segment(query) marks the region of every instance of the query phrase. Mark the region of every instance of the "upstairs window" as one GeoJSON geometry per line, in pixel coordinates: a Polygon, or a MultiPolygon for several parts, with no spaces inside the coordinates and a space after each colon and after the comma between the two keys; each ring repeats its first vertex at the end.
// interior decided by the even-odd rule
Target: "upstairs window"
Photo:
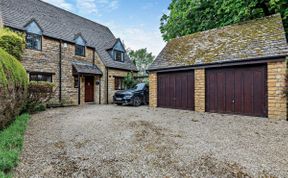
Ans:
{"type": "Polygon", "coordinates": [[[38,50],[42,50],[42,36],[30,33],[26,33],[26,48],[31,49],[38,50]]]}
{"type": "Polygon", "coordinates": [[[115,50],[114,53],[114,57],[115,61],[122,62],[124,61],[124,53],[120,51],[115,50]]]}
{"type": "Polygon", "coordinates": [[[30,73],[30,81],[39,81],[52,82],[52,74],[46,73],[30,73]]]}
{"type": "Polygon", "coordinates": [[[42,31],[38,24],[34,21],[32,21],[32,22],[25,26],[26,32],[26,48],[36,50],[42,50],[42,31]]]}
{"type": "Polygon", "coordinates": [[[80,34],[75,40],[75,55],[80,56],[85,56],[85,46],[86,42],[85,41],[81,36],[80,34]]]}

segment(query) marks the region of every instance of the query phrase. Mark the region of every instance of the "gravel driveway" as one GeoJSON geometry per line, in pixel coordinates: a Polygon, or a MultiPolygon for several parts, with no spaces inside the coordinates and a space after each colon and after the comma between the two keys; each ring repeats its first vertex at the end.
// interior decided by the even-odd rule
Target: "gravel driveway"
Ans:
{"type": "Polygon", "coordinates": [[[31,120],[25,138],[25,144],[19,165],[14,172],[15,177],[148,177],[235,177],[240,176],[257,177],[262,175],[280,177],[288,177],[288,121],[271,121],[261,118],[201,113],[187,111],[167,109],[150,109],[146,107],[122,107],[110,105],[90,105],[81,107],[55,109],[34,115],[31,120]]]}

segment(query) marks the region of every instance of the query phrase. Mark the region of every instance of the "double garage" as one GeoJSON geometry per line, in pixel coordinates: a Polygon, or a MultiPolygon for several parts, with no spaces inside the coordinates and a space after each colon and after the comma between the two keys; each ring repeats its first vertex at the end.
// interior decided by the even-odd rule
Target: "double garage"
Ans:
{"type": "MultiPolygon", "coordinates": [[[[268,117],[268,108],[267,104],[268,100],[267,91],[267,63],[252,65],[246,65],[230,67],[213,68],[201,69],[205,71],[205,111],[208,112],[234,114],[263,117],[268,117]]],[[[195,78],[195,69],[181,71],[157,72],[157,107],[181,109],[195,110],[195,85],[197,78],[195,78]]]]}

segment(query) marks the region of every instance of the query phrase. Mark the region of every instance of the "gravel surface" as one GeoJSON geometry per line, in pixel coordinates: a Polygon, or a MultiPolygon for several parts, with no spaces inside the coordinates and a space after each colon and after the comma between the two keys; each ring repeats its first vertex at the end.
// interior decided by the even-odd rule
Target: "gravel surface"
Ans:
{"type": "Polygon", "coordinates": [[[25,138],[24,148],[19,165],[14,171],[15,177],[77,177],[81,178],[92,177],[224,177],[257,177],[261,176],[282,177],[288,177],[288,121],[270,121],[266,119],[249,117],[202,113],[198,113],[187,111],[167,109],[150,109],[146,107],[123,107],[111,105],[89,105],[78,107],[53,109],[34,115],[31,120],[25,138]]]}

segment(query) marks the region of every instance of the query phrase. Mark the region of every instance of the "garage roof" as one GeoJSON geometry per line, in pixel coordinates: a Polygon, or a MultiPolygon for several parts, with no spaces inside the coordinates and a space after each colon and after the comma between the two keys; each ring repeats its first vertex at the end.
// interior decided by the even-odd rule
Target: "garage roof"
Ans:
{"type": "Polygon", "coordinates": [[[182,67],[202,64],[210,64],[222,62],[229,62],[259,58],[281,56],[279,55],[288,56],[288,47],[285,35],[285,32],[280,14],[276,14],[276,15],[245,22],[220,28],[196,33],[171,40],[160,53],[154,62],[149,68],[149,70],[153,70],[177,67],[182,67]]]}

